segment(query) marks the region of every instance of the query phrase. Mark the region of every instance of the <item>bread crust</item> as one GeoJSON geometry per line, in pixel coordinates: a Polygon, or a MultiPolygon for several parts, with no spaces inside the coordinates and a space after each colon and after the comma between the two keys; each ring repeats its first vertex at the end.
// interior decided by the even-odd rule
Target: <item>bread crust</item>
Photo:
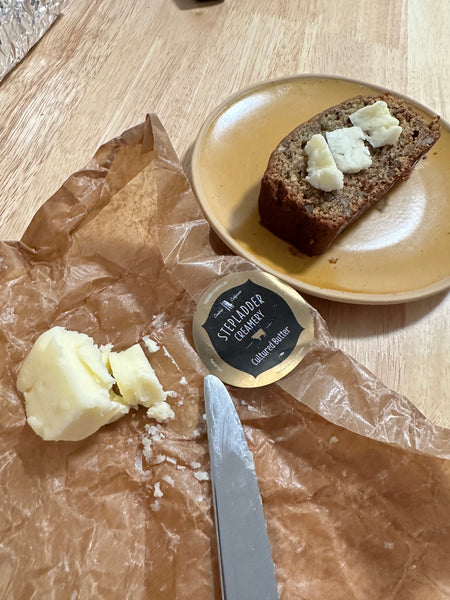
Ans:
{"type": "Polygon", "coordinates": [[[377,96],[357,96],[323,111],[297,127],[282,140],[272,153],[262,180],[258,202],[261,224],[305,254],[312,256],[322,253],[331,245],[341,232],[383,197],[397,182],[408,178],[417,162],[426,154],[440,137],[439,117],[435,116],[428,122],[398,97],[388,94],[377,96]],[[348,116],[360,108],[381,99],[386,102],[392,115],[398,119],[403,130],[396,145],[371,148],[372,166],[357,173],[344,174],[344,189],[327,192],[315,189],[305,180],[307,163],[304,147],[312,135],[352,125],[348,116]]]}

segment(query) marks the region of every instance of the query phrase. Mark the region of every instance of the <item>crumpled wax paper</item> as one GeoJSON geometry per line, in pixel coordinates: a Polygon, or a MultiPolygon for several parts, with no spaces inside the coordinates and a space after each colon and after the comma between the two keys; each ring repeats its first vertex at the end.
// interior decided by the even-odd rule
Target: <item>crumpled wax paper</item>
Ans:
{"type": "MultiPolygon", "coordinates": [[[[34,599],[219,600],[220,588],[210,483],[205,477],[209,467],[202,387],[205,370],[193,347],[191,329],[196,300],[211,282],[225,273],[252,266],[230,253],[209,229],[160,122],[155,115],[101,147],[86,168],[72,175],[36,214],[21,241],[0,243],[0,430],[0,598],[17,600],[34,599]],[[43,442],[26,424],[23,399],[16,389],[16,378],[22,361],[39,334],[56,324],[90,334],[98,344],[111,342],[119,351],[149,335],[161,348],[149,357],[176,413],[176,419],[160,425],[149,420],[142,408],[79,442],[43,442]]],[[[322,318],[311,307],[316,327],[312,348],[294,371],[280,382],[257,390],[229,388],[244,426],[259,480],[281,599],[434,600],[450,598],[450,460],[449,431],[430,424],[409,401],[388,390],[379,380],[334,346],[322,318]]]]}
{"type": "Polygon", "coordinates": [[[43,36],[61,12],[64,0],[0,0],[0,81],[29,51],[43,36]]]}

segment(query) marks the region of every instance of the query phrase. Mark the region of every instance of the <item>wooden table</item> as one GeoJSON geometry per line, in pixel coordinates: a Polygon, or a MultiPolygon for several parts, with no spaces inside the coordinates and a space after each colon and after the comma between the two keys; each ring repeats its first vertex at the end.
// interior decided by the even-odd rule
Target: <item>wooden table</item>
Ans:
{"type": "MultiPolygon", "coordinates": [[[[191,150],[201,124],[212,109],[231,94],[255,82],[283,76],[310,73],[337,75],[385,86],[414,98],[450,121],[450,55],[449,51],[450,7],[448,0],[308,0],[231,0],[203,2],[192,0],[141,0],[94,2],[87,0],[67,0],[61,17],[27,56],[0,84],[0,141],[0,235],[3,240],[19,239],[37,208],[75,171],[85,165],[99,145],[144,119],[146,112],[155,112],[162,121],[184,166],[188,168],[191,150]]],[[[443,293],[425,300],[390,306],[354,306],[308,297],[325,318],[337,344],[378,375],[389,386],[416,401],[426,397],[450,396],[449,339],[450,297],[443,293]]]]}

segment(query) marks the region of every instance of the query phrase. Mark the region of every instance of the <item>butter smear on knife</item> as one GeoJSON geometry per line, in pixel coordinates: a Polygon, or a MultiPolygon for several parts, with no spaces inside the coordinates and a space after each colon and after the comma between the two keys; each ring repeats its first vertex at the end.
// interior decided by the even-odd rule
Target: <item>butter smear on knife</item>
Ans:
{"type": "Polygon", "coordinates": [[[174,414],[166,400],[166,394],[139,343],[121,352],[114,352],[110,346],[98,347],[88,335],[56,326],[41,334],[23,363],[17,379],[17,389],[24,394],[27,420],[34,431],[45,440],[77,441],[86,438],[101,427],[118,419],[139,405],[145,406],[149,417],[162,421],[173,418],[174,414]],[[113,388],[116,383],[120,393],[116,393],[113,388]]]}

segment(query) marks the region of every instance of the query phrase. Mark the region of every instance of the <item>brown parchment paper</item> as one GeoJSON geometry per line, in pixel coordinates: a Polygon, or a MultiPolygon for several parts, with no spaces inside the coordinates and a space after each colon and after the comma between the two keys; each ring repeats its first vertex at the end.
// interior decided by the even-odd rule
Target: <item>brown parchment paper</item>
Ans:
{"type": "MultiPolygon", "coordinates": [[[[36,215],[20,242],[0,242],[0,599],[157,599],[220,599],[220,593],[210,485],[201,475],[209,470],[202,389],[205,370],[193,348],[191,330],[195,302],[209,283],[224,273],[252,267],[228,251],[210,231],[159,120],[154,116],[101,147],[86,168],[72,175],[36,215]],[[177,417],[161,426],[147,420],[144,410],[137,411],[80,442],[43,442],[26,424],[23,400],[14,387],[20,364],[39,333],[56,324],[88,333],[99,344],[110,342],[121,350],[149,334],[161,348],[150,357],[177,417]]],[[[430,424],[406,398],[399,397],[333,344],[322,318],[312,309],[316,327],[315,340],[308,355],[290,375],[276,384],[254,390],[230,389],[255,458],[281,599],[450,599],[450,453],[449,431],[430,424]]]]}

